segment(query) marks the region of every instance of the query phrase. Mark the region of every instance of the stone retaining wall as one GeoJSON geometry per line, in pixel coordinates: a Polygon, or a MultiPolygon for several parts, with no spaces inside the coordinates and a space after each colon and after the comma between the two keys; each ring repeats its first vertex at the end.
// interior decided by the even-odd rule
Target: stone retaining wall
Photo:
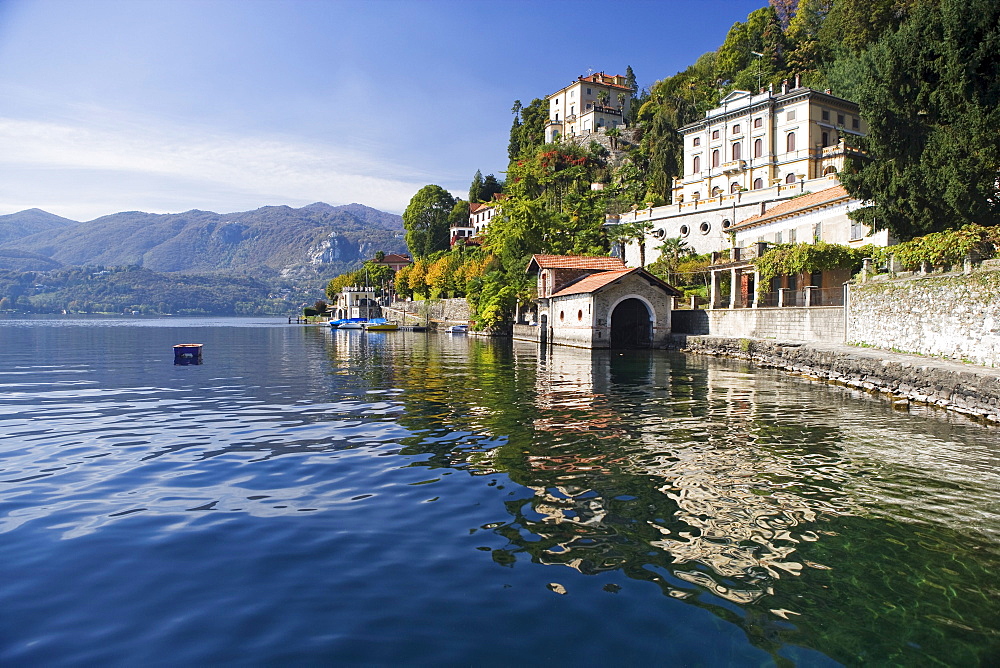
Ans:
{"type": "Polygon", "coordinates": [[[845,339],[845,320],[843,306],[815,306],[806,307],[715,309],[686,313],[681,310],[674,310],[674,332],[729,337],[742,337],[766,339],[788,339],[802,341],[818,341],[842,343],[845,339]]]}
{"type": "Polygon", "coordinates": [[[890,280],[877,280],[851,285],[846,341],[851,343],[970,361],[985,366],[1000,367],[1000,271],[978,269],[969,275],[958,273],[890,280]]]}
{"type": "Polygon", "coordinates": [[[464,298],[448,299],[405,301],[397,301],[392,303],[390,308],[418,316],[418,319],[427,319],[447,322],[457,324],[467,324],[471,315],[468,303],[464,298]]]}
{"type": "Polygon", "coordinates": [[[866,349],[853,349],[848,346],[773,342],[740,338],[673,335],[672,346],[687,352],[745,359],[764,367],[772,367],[886,395],[898,406],[905,406],[912,402],[933,405],[995,423],[1000,423],[1000,371],[940,360],[922,360],[917,357],[866,349]]]}

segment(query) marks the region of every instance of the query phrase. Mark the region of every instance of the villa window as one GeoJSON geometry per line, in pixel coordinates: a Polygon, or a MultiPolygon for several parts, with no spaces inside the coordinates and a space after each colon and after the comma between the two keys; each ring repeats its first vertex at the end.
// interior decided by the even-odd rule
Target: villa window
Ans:
{"type": "Polygon", "coordinates": [[[856,130],[860,129],[860,122],[858,118],[852,118],[852,128],[856,130]]]}
{"type": "Polygon", "coordinates": [[[829,133],[827,132],[823,132],[822,135],[822,146],[825,147],[829,146],[829,133]]]}
{"type": "Polygon", "coordinates": [[[713,150],[712,155],[712,167],[718,167],[720,163],[720,154],[718,150],[713,150]]]}
{"type": "Polygon", "coordinates": [[[786,120],[789,121],[795,120],[796,116],[796,110],[792,110],[787,112],[786,116],[786,120]]]}
{"type": "Polygon", "coordinates": [[[701,165],[700,156],[694,156],[692,170],[695,174],[696,173],[701,171],[701,165]]]}
{"type": "Polygon", "coordinates": [[[788,243],[792,244],[796,243],[796,229],[792,229],[788,230],[788,243]]]}
{"type": "Polygon", "coordinates": [[[782,242],[782,234],[780,231],[775,233],[775,243],[777,244],[781,244],[782,242]]]}
{"type": "Polygon", "coordinates": [[[754,128],[758,128],[762,127],[762,118],[756,118],[754,121],[754,128]]]}
{"type": "Polygon", "coordinates": [[[829,110],[824,109],[821,113],[822,119],[824,121],[829,121],[830,117],[830,115],[829,110]]]}
{"type": "Polygon", "coordinates": [[[586,89],[587,95],[591,95],[592,93],[592,89],[590,88],[588,88],[586,89]]]}
{"type": "Polygon", "coordinates": [[[837,118],[837,122],[838,126],[843,126],[845,123],[845,116],[842,114],[838,114],[837,118]]]}
{"type": "Polygon", "coordinates": [[[718,139],[719,137],[719,129],[718,131],[717,129],[712,131],[712,136],[711,134],[712,139],[718,139]]]}
{"type": "Polygon", "coordinates": [[[740,133],[741,128],[741,124],[734,124],[732,128],[732,134],[736,134],[740,133]]]}
{"type": "Polygon", "coordinates": [[[701,144],[701,138],[699,137],[694,137],[692,142],[692,146],[700,146],[701,144]]]}
{"type": "Polygon", "coordinates": [[[741,186],[736,182],[735,182],[731,184],[730,191],[731,194],[735,194],[741,190],[741,186]]]}
{"type": "Polygon", "coordinates": [[[578,310],[578,321],[582,321],[583,315],[583,314],[582,310],[578,310]]]}
{"type": "Polygon", "coordinates": [[[731,150],[732,156],[732,160],[737,160],[741,159],[741,143],[737,142],[732,144],[732,148],[731,150]]]}
{"type": "Polygon", "coordinates": [[[762,189],[763,187],[763,182],[762,178],[758,178],[753,181],[753,189],[755,190],[762,189]]]}
{"type": "Polygon", "coordinates": [[[700,198],[700,191],[695,190],[697,191],[693,191],[692,198],[694,201],[698,201],[700,198]]]}
{"type": "Polygon", "coordinates": [[[794,184],[796,181],[796,175],[793,173],[791,173],[786,176],[785,181],[786,184],[794,184]]]}
{"type": "Polygon", "coordinates": [[[754,157],[762,157],[762,139],[759,138],[754,141],[754,146],[753,153],[754,157]]]}
{"type": "Polygon", "coordinates": [[[789,132],[786,138],[786,152],[792,153],[796,150],[795,132],[789,132]]]}
{"type": "Polygon", "coordinates": [[[571,106],[570,116],[571,115],[575,114],[575,106],[571,106]]]}

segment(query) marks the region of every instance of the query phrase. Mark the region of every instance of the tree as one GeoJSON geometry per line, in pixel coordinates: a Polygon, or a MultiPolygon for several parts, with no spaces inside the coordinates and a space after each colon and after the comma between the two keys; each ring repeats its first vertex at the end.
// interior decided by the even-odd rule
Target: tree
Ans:
{"type": "Polygon", "coordinates": [[[494,174],[489,174],[484,178],[481,192],[482,202],[488,202],[494,199],[494,195],[499,194],[503,191],[504,184],[498,180],[494,174]]]}
{"type": "Polygon", "coordinates": [[[667,282],[673,284],[674,280],[674,274],[677,270],[682,258],[689,256],[692,252],[691,246],[680,237],[666,238],[663,243],[656,249],[661,253],[660,257],[661,263],[665,266],[667,282]]]}
{"type": "Polygon", "coordinates": [[[1000,218],[1000,132],[1000,45],[1000,5],[990,0],[943,0],[939,3],[920,3],[897,32],[887,35],[862,55],[863,81],[858,87],[860,112],[869,124],[869,134],[859,141],[872,159],[856,163],[841,176],[851,195],[874,204],[856,216],[878,228],[886,228],[902,240],[971,223],[995,226],[1000,218]]]}
{"type": "Polygon", "coordinates": [[[425,257],[438,250],[445,250],[449,247],[448,228],[448,219],[455,205],[455,198],[440,186],[428,185],[419,190],[411,199],[402,217],[406,231],[405,240],[410,251],[416,258],[425,257]]]}
{"type": "Polygon", "coordinates": [[[471,203],[477,203],[483,201],[482,195],[483,181],[483,177],[481,171],[477,169],[469,189],[468,196],[468,201],[471,203]]]}
{"type": "Polygon", "coordinates": [[[612,149],[617,151],[618,147],[618,141],[622,134],[621,130],[617,127],[612,127],[606,131],[606,135],[609,137],[612,149]]]}

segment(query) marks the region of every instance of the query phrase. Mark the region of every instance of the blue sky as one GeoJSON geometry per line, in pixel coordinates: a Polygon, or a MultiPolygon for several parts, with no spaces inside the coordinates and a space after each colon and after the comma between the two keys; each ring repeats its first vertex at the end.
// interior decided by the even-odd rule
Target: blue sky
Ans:
{"type": "Polygon", "coordinates": [[[631,64],[642,87],[677,72],[721,44],[730,26],[767,0],[687,0],[620,2],[498,0],[453,2],[425,0],[0,0],[0,215],[36,207],[80,221],[119,211],[179,212],[195,208],[223,212],[250,210],[264,205],[356,202],[400,214],[415,191],[431,182],[463,195],[477,169],[503,177],[513,101],[544,97],[589,70],[622,73],[631,64]]]}

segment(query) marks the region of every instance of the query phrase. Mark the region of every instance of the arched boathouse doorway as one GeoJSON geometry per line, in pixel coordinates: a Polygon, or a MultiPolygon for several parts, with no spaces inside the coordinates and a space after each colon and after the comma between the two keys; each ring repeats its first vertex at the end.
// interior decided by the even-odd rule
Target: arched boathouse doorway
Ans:
{"type": "Polygon", "coordinates": [[[611,314],[610,346],[617,349],[628,348],[650,348],[652,339],[652,317],[648,307],[642,300],[635,298],[627,298],[616,305],[611,314]]]}

